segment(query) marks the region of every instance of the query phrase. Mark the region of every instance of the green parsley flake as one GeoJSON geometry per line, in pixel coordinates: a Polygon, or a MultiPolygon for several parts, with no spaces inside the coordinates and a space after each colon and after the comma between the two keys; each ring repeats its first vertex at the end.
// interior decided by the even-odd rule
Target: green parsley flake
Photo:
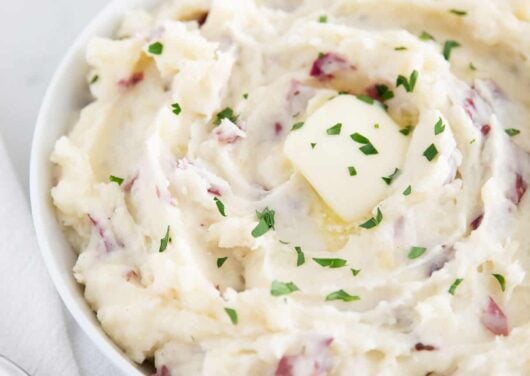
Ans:
{"type": "Polygon", "coordinates": [[[399,75],[396,81],[396,87],[403,86],[407,92],[413,92],[414,89],[419,75],[418,71],[414,70],[411,74],[408,80],[404,75],[399,75]]]}
{"type": "Polygon", "coordinates": [[[249,95],[250,94],[246,93],[244,95],[243,93],[243,98],[246,99],[248,99],[249,95]]]}
{"type": "Polygon", "coordinates": [[[382,179],[387,185],[391,185],[391,184],[396,177],[400,174],[400,171],[397,167],[392,174],[387,177],[382,177],[382,179]]]}
{"type": "Polygon", "coordinates": [[[156,55],[161,55],[163,51],[164,47],[160,42],[156,42],[150,45],[149,45],[148,49],[149,53],[156,55]]]}
{"type": "Polygon", "coordinates": [[[380,224],[383,219],[383,215],[379,207],[377,210],[376,216],[375,216],[371,218],[367,221],[360,225],[361,228],[367,229],[371,229],[375,227],[380,224]]]}
{"type": "Polygon", "coordinates": [[[213,198],[213,199],[215,203],[220,214],[224,217],[226,217],[225,208],[225,207],[222,201],[216,197],[213,198]]]}
{"type": "Polygon", "coordinates": [[[167,230],[165,235],[160,241],[159,253],[161,253],[165,251],[167,247],[170,240],[170,225],[169,227],[168,225],[167,230]]]}
{"type": "Polygon", "coordinates": [[[229,257],[224,257],[220,258],[217,258],[217,259],[216,263],[218,268],[221,268],[228,258],[229,257]]]}
{"type": "Polygon", "coordinates": [[[296,123],[292,126],[291,131],[297,130],[303,127],[304,126],[304,122],[298,122],[296,123]]]}
{"type": "Polygon", "coordinates": [[[359,296],[353,296],[341,289],[341,290],[336,291],[331,293],[327,295],[325,300],[328,301],[341,300],[345,302],[349,302],[361,300],[359,296]]]}
{"type": "Polygon", "coordinates": [[[474,144],[476,140],[477,139],[472,139],[470,142],[470,144],[474,144]]]}
{"type": "Polygon", "coordinates": [[[458,42],[453,40],[448,40],[444,43],[443,54],[444,58],[448,61],[449,61],[451,54],[453,48],[456,48],[461,46],[462,45],[458,42]]]}
{"type": "Polygon", "coordinates": [[[322,23],[327,23],[328,21],[328,17],[325,15],[321,15],[319,18],[319,22],[322,23]]]}
{"type": "Polygon", "coordinates": [[[342,125],[341,123],[338,123],[336,124],[328,129],[327,129],[326,133],[329,135],[340,135],[341,131],[342,125]]]}
{"type": "Polygon", "coordinates": [[[467,11],[456,9],[450,9],[450,11],[449,12],[455,15],[459,16],[463,16],[467,15],[467,11]]]}
{"type": "Polygon", "coordinates": [[[109,178],[109,181],[111,182],[118,183],[116,184],[121,185],[124,181],[124,179],[122,178],[111,175],[109,178]]]}
{"type": "Polygon", "coordinates": [[[445,124],[443,122],[441,118],[439,118],[439,119],[435,125],[434,130],[434,134],[437,135],[443,132],[444,132],[445,128],[445,124]]]}
{"type": "Polygon", "coordinates": [[[464,280],[461,278],[457,278],[452,284],[448,290],[448,292],[452,295],[454,295],[457,288],[461,283],[464,280]]]}
{"type": "Polygon", "coordinates": [[[279,240],[280,243],[285,245],[289,245],[290,243],[286,241],[279,240]]]}
{"type": "Polygon", "coordinates": [[[314,149],[315,148],[317,144],[315,143],[310,143],[311,148],[314,149]]]}
{"type": "Polygon", "coordinates": [[[506,283],[505,278],[503,275],[499,274],[492,274],[492,275],[498,282],[500,286],[502,291],[504,292],[506,288],[506,283]]]}
{"type": "Polygon", "coordinates": [[[431,40],[435,40],[435,38],[429,33],[423,30],[419,37],[422,40],[426,41],[431,40]]]}
{"type": "Polygon", "coordinates": [[[99,76],[98,75],[94,75],[92,79],[90,80],[90,84],[93,84],[97,82],[99,78],[99,76]]]}
{"type": "Polygon", "coordinates": [[[238,116],[234,113],[233,109],[229,107],[227,107],[217,114],[215,123],[216,125],[220,125],[223,119],[227,119],[231,121],[231,122],[235,124],[238,120],[238,116]]]}
{"type": "Polygon", "coordinates": [[[374,123],[374,128],[377,129],[381,128],[380,127],[380,126],[377,122],[375,125],[374,123]]]}
{"type": "Polygon", "coordinates": [[[292,282],[286,282],[286,283],[275,280],[271,283],[271,288],[270,292],[272,296],[278,296],[287,295],[299,290],[299,288],[292,282]]]}
{"type": "Polygon", "coordinates": [[[394,95],[393,91],[388,88],[388,86],[381,84],[379,84],[375,86],[377,92],[382,102],[392,99],[394,96],[394,95]]]}
{"type": "Polygon", "coordinates": [[[413,128],[411,125],[409,125],[404,128],[400,129],[399,132],[405,136],[408,136],[411,132],[413,128]]]}
{"type": "Polygon", "coordinates": [[[512,128],[507,128],[509,129],[505,129],[506,134],[510,137],[513,137],[519,134],[520,134],[520,130],[512,128]]]}
{"type": "Polygon", "coordinates": [[[174,103],[170,106],[172,107],[172,111],[175,115],[179,115],[180,114],[182,110],[180,104],[178,103],[174,103]]]}
{"type": "Polygon", "coordinates": [[[402,51],[407,50],[407,47],[403,46],[398,46],[400,47],[395,47],[394,50],[397,51],[402,51]]]}
{"type": "Polygon", "coordinates": [[[374,99],[367,95],[365,95],[361,94],[356,96],[357,99],[364,102],[368,104],[374,104],[374,99]]]}
{"type": "Polygon", "coordinates": [[[324,267],[334,268],[338,268],[343,267],[347,264],[347,260],[342,259],[338,258],[313,258],[314,261],[318,264],[324,267]]]}
{"type": "Polygon", "coordinates": [[[349,166],[348,168],[349,176],[355,176],[357,175],[357,171],[355,167],[353,166],[349,166]]]}
{"type": "Polygon", "coordinates": [[[305,256],[301,248],[302,247],[297,246],[296,245],[295,250],[297,254],[297,266],[300,266],[304,264],[305,262],[305,256]]]}
{"type": "Polygon", "coordinates": [[[412,192],[412,188],[410,184],[403,192],[403,195],[406,196],[410,195],[412,192]]]}
{"type": "Polygon", "coordinates": [[[237,325],[238,323],[238,317],[237,313],[234,309],[230,308],[224,308],[225,311],[229,317],[233,325],[237,325]]]}
{"type": "Polygon", "coordinates": [[[424,151],[423,155],[428,161],[432,161],[436,156],[438,153],[438,151],[435,145],[433,144],[432,144],[424,151]]]}
{"type": "Polygon", "coordinates": [[[469,64],[469,69],[473,71],[476,71],[477,69],[477,68],[471,61],[469,64]]]}
{"type": "Polygon", "coordinates": [[[372,145],[368,138],[358,133],[353,133],[355,134],[350,135],[353,141],[354,141],[363,145],[363,146],[358,149],[366,155],[371,155],[378,154],[378,152],[376,148],[372,145]]]}
{"type": "Polygon", "coordinates": [[[270,229],[274,229],[275,219],[275,211],[270,209],[267,207],[261,212],[256,211],[256,216],[259,221],[255,228],[252,231],[252,236],[256,238],[261,236],[268,232],[270,229]]]}
{"type": "Polygon", "coordinates": [[[353,276],[356,277],[361,271],[361,269],[355,269],[351,268],[350,270],[351,270],[353,276]]]}
{"type": "Polygon", "coordinates": [[[415,246],[411,247],[409,252],[408,254],[408,258],[411,259],[415,259],[421,256],[425,253],[427,249],[424,247],[420,247],[415,246]]]}

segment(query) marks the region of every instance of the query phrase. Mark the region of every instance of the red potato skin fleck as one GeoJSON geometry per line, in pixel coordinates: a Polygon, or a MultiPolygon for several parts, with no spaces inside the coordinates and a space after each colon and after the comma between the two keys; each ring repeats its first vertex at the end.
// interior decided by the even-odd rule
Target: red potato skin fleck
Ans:
{"type": "Polygon", "coordinates": [[[274,126],[275,132],[276,136],[277,135],[281,134],[283,130],[283,126],[280,122],[276,122],[274,126]]]}
{"type": "Polygon", "coordinates": [[[485,215],[481,214],[473,220],[470,225],[471,229],[474,230],[478,229],[482,223],[483,217],[485,215]]]}
{"type": "MultiPolygon", "coordinates": [[[[297,362],[307,360],[313,361],[313,371],[310,376],[326,376],[328,373],[328,369],[325,365],[321,365],[316,359],[311,359],[312,357],[311,355],[305,354],[301,353],[303,354],[287,356],[285,354],[279,361],[275,372],[275,376],[293,376],[293,369],[297,362]]],[[[319,352],[327,349],[333,342],[333,338],[329,338],[322,340],[318,346],[320,348],[319,352]]],[[[316,356],[313,353],[313,357],[316,356]]]]}
{"type": "Polygon", "coordinates": [[[473,118],[473,114],[476,110],[476,106],[474,100],[471,98],[467,98],[464,103],[464,108],[466,112],[470,118],[473,118]]]}
{"type": "Polygon", "coordinates": [[[523,197],[527,190],[528,186],[526,182],[523,178],[521,174],[516,174],[515,189],[515,199],[514,203],[517,205],[520,203],[523,197]]]}
{"type": "Polygon", "coordinates": [[[137,180],[139,175],[137,173],[136,175],[125,183],[123,187],[124,192],[129,193],[132,189],[136,181],[137,180]]]}
{"type": "Polygon", "coordinates": [[[481,127],[481,132],[485,138],[486,137],[489,135],[489,134],[491,130],[491,126],[488,124],[486,124],[481,127]]]}
{"type": "Polygon", "coordinates": [[[483,310],[481,318],[481,322],[486,329],[495,335],[508,336],[510,331],[509,329],[507,317],[501,309],[494,300],[490,297],[488,297],[488,302],[487,306],[483,310]]]}
{"type": "Polygon", "coordinates": [[[328,80],[334,78],[334,74],[343,71],[350,69],[355,70],[356,68],[348,62],[346,58],[334,53],[326,53],[321,56],[314,61],[312,67],[310,71],[310,76],[316,78],[320,80],[328,80]]]}
{"type": "Polygon", "coordinates": [[[370,86],[365,90],[367,95],[371,98],[377,101],[381,101],[381,98],[377,89],[377,85],[375,84],[370,86]]]}
{"type": "MultiPolygon", "coordinates": [[[[108,237],[105,231],[105,230],[97,220],[89,214],[88,215],[88,216],[92,224],[96,229],[97,230],[99,235],[103,241],[105,246],[105,250],[108,252],[112,251],[114,248],[114,244],[112,240],[108,237]]],[[[123,247],[122,243],[118,241],[119,242],[117,242],[119,246],[123,247]]]]}
{"type": "Polygon", "coordinates": [[[171,374],[168,367],[165,365],[164,365],[159,368],[156,373],[151,376],[171,376],[171,374]]]}
{"type": "Polygon", "coordinates": [[[133,87],[143,80],[144,78],[144,73],[142,72],[135,72],[129,77],[128,78],[119,80],[117,84],[120,87],[127,89],[133,87]]]}
{"type": "Polygon", "coordinates": [[[134,270],[130,270],[125,274],[125,278],[128,282],[134,279],[136,279],[135,280],[139,278],[138,274],[134,270]]]}
{"type": "Polygon", "coordinates": [[[220,197],[221,197],[221,193],[219,189],[215,187],[211,186],[213,187],[208,188],[207,192],[215,196],[220,197]]]}
{"type": "Polygon", "coordinates": [[[275,374],[275,376],[292,376],[293,374],[293,368],[294,364],[299,356],[283,356],[280,360],[277,367],[275,374]]]}
{"type": "Polygon", "coordinates": [[[438,350],[435,346],[421,343],[421,342],[415,344],[414,349],[417,351],[434,351],[438,350]]]}

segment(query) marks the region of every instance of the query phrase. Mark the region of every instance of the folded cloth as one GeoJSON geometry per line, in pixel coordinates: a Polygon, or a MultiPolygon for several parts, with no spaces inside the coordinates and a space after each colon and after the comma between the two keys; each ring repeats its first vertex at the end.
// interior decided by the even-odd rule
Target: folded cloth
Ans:
{"type": "Polygon", "coordinates": [[[32,376],[122,375],[92,344],[65,310],[51,282],[39,252],[27,200],[16,179],[0,136],[0,354],[17,364],[32,376]]]}

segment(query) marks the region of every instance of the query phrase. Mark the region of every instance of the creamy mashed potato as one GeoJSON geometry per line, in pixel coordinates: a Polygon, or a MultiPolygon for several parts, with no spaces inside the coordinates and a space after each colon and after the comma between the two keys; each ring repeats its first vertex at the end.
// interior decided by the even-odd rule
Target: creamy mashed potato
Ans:
{"type": "Polygon", "coordinates": [[[87,49],[88,81],[93,98],[70,133],[57,141],[52,157],[58,177],[51,194],[67,236],[80,255],[73,271],[105,331],[137,363],[153,359],[159,375],[530,375],[530,235],[530,200],[526,192],[530,176],[530,3],[525,0],[173,0],[151,11],[135,10],[127,14],[114,39],[94,38],[87,49]]]}

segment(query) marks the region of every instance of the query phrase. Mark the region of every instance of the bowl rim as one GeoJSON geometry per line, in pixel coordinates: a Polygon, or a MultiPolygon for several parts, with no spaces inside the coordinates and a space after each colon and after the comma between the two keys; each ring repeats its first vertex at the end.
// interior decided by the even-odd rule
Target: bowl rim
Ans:
{"type": "MultiPolygon", "coordinates": [[[[93,317],[89,317],[78,302],[74,293],[68,289],[62,270],[54,256],[54,249],[52,235],[46,228],[46,223],[49,219],[50,203],[43,199],[42,190],[44,177],[42,172],[43,164],[47,162],[50,167],[52,162],[42,160],[42,154],[50,156],[45,152],[47,143],[41,140],[49,139],[45,134],[47,127],[47,119],[54,106],[54,98],[58,95],[61,81],[68,69],[75,61],[78,55],[85,52],[88,41],[93,37],[101,33],[100,29],[107,27],[115,27],[119,24],[114,19],[121,20],[125,11],[129,9],[140,8],[147,9],[160,2],[160,0],[113,0],[101,8],[71,44],[54,73],[44,95],[38,114],[32,140],[29,174],[30,187],[29,191],[32,216],[39,250],[49,275],[64,304],[76,322],[104,356],[117,368],[128,375],[139,376],[147,375],[140,370],[141,366],[134,363],[117,346],[94,322],[93,317]]],[[[63,127],[65,132],[73,125],[63,127]]],[[[56,139],[48,141],[55,145],[56,139]]],[[[82,108],[77,110],[77,117],[82,108]]],[[[48,191],[47,199],[51,198],[48,191]]]]}

